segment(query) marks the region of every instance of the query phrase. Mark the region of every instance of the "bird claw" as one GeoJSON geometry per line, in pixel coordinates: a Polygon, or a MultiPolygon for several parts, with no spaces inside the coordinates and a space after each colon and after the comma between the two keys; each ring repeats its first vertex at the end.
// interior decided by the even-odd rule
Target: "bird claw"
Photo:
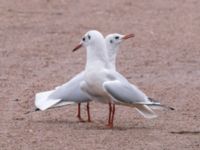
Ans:
{"type": "Polygon", "coordinates": [[[83,122],[81,123],[87,122],[81,118],[79,118],[79,122],[83,122]]]}
{"type": "Polygon", "coordinates": [[[79,122],[87,122],[85,120],[81,118],[82,117],[78,115],[77,118],[78,116],[79,122]]]}
{"type": "Polygon", "coordinates": [[[89,118],[88,121],[90,124],[92,122],[89,118]]]}
{"type": "Polygon", "coordinates": [[[109,123],[110,124],[106,124],[106,127],[111,128],[113,128],[113,124],[109,123]]]}

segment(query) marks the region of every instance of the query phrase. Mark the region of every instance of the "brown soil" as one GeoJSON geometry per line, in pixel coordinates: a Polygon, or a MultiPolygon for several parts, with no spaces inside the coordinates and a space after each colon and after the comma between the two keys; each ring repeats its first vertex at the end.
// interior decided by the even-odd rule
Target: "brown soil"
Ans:
{"type": "MultiPolygon", "coordinates": [[[[72,1],[68,0],[1,0],[0,5],[0,82],[1,91],[0,98],[0,150],[35,150],[102,149],[162,150],[196,150],[200,149],[200,35],[200,0],[168,0],[164,1],[158,0],[150,1],[146,0],[124,1],[118,0],[84,1],[76,0],[72,1]],[[67,81],[84,68],[86,51],[83,49],[75,53],[71,51],[79,41],[82,35],[90,29],[96,29],[105,34],[116,32],[124,34],[129,33],[134,33],[136,37],[123,43],[118,56],[118,70],[147,94],[152,97],[159,99],[163,103],[175,107],[176,111],[157,111],[159,117],[152,120],[143,119],[134,109],[118,106],[116,110],[115,127],[108,130],[105,125],[108,114],[108,106],[97,103],[91,103],[92,123],[80,123],[76,117],[77,106],[69,106],[37,113],[23,114],[34,109],[34,94],[40,91],[48,90],[67,81]]],[[[83,114],[86,119],[85,104],[83,114]]]]}

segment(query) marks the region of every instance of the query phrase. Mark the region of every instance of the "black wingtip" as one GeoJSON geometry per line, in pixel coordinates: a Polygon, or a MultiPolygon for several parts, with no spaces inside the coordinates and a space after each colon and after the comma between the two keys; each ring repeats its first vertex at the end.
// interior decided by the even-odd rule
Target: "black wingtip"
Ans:
{"type": "Polygon", "coordinates": [[[36,108],[35,111],[40,111],[40,109],[38,108],[36,108]]]}
{"type": "Polygon", "coordinates": [[[148,98],[151,102],[160,103],[159,101],[154,99],[155,98],[148,97],[148,98]]]}
{"type": "MultiPolygon", "coordinates": [[[[160,102],[150,97],[147,98],[152,102],[158,103],[160,102]]],[[[163,105],[161,106],[167,107],[171,110],[175,110],[175,108],[168,106],[163,105]]]]}

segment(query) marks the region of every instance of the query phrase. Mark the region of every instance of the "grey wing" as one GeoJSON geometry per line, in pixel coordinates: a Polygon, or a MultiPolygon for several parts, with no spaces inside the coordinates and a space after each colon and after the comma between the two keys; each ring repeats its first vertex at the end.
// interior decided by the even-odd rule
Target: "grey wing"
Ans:
{"type": "Polygon", "coordinates": [[[127,83],[123,83],[118,80],[113,80],[115,81],[110,81],[104,82],[103,86],[106,91],[112,97],[116,100],[122,103],[135,104],[149,104],[151,103],[148,99],[146,95],[136,87],[133,85],[127,83]]]}
{"type": "Polygon", "coordinates": [[[56,99],[62,99],[62,101],[77,102],[75,103],[84,102],[90,101],[90,100],[86,94],[84,94],[80,88],[80,83],[83,81],[84,77],[84,72],[82,72],[73,78],[68,82],[56,88],[54,92],[49,96],[49,98],[56,99]]]}

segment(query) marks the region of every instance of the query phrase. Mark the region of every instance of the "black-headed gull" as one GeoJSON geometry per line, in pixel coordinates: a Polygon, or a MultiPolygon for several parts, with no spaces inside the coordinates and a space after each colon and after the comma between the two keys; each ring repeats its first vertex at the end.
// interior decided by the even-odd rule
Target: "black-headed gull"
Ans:
{"type": "MultiPolygon", "coordinates": [[[[84,94],[80,88],[79,84],[83,79],[84,75],[84,71],[82,71],[74,77],[69,81],[62,85],[55,88],[54,90],[36,93],[35,98],[35,104],[36,108],[43,111],[50,108],[62,106],[70,104],[82,103],[87,102],[87,107],[88,122],[92,121],[90,119],[89,104],[88,102],[91,101],[86,94],[84,94]]],[[[78,112],[77,116],[81,122],[83,120],[80,115],[80,105],[78,105],[78,112]]]]}
{"type": "Polygon", "coordinates": [[[112,68],[112,64],[109,60],[108,55],[106,51],[106,44],[103,35],[99,32],[95,30],[91,30],[84,35],[81,41],[72,51],[75,51],[83,46],[87,48],[87,59],[85,69],[84,77],[84,81],[81,82],[80,87],[82,91],[83,91],[93,99],[103,103],[107,103],[112,105],[111,110],[112,111],[111,118],[109,114],[110,119],[108,126],[113,128],[113,124],[115,109],[115,104],[123,105],[127,106],[134,107],[146,118],[154,118],[158,116],[154,112],[149,106],[160,106],[159,102],[155,102],[150,99],[140,90],[134,85],[129,83],[128,80],[119,73],[112,68]]]}
{"type": "MultiPolygon", "coordinates": [[[[80,83],[83,79],[84,75],[84,71],[82,71],[82,72],[78,74],[69,81],[66,83],[62,85],[55,88],[54,90],[36,93],[35,100],[35,105],[37,109],[35,110],[45,110],[47,109],[65,105],[70,104],[78,103],[78,112],[77,116],[81,122],[82,121],[84,120],[81,117],[80,109],[81,103],[87,102],[87,108],[88,122],[92,121],[91,120],[90,117],[89,102],[91,101],[89,97],[81,91],[79,85],[80,83]]],[[[107,50],[112,67],[111,68],[115,70],[115,61],[119,44],[124,40],[135,36],[132,34],[123,35],[115,33],[114,34],[110,34],[105,38],[107,50]]]]}

